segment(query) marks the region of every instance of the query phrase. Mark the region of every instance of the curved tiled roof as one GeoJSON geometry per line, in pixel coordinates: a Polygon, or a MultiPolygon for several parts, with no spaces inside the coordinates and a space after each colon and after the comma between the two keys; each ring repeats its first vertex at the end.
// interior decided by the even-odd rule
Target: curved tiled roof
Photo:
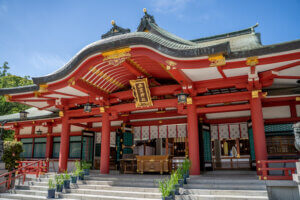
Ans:
{"type": "Polygon", "coordinates": [[[55,81],[64,77],[70,73],[76,68],[79,63],[87,57],[95,53],[99,53],[105,51],[122,47],[137,45],[144,45],[155,49],[164,54],[180,58],[189,58],[224,52],[230,53],[229,43],[224,43],[212,46],[207,47],[203,47],[200,45],[194,45],[194,46],[182,44],[177,43],[158,36],[154,34],[145,32],[134,32],[115,36],[100,40],[89,45],[84,48],[77,54],[63,67],[57,71],[53,73],[46,76],[40,77],[34,77],[32,81],[36,84],[41,84],[55,81]]]}
{"type": "Polygon", "coordinates": [[[0,91],[0,95],[11,94],[19,93],[23,93],[28,92],[35,91],[39,90],[39,86],[35,84],[33,85],[23,86],[8,88],[1,88],[0,91]]]}

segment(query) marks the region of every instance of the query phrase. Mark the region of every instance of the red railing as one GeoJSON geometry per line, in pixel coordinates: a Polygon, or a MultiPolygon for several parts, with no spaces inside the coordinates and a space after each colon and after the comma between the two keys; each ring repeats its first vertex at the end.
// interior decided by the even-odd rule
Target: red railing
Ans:
{"type": "Polygon", "coordinates": [[[262,176],[259,177],[261,181],[262,180],[292,180],[292,173],[293,175],[296,171],[296,167],[285,167],[287,163],[295,163],[299,161],[297,160],[261,160],[261,168],[258,170],[262,172],[262,176]],[[283,167],[271,167],[268,165],[273,163],[279,163],[283,164],[283,167]],[[277,173],[273,175],[269,173],[271,172],[269,171],[277,171],[277,173]],[[278,172],[282,174],[281,175],[277,174],[278,172]]]}
{"type": "Polygon", "coordinates": [[[0,181],[0,185],[6,184],[6,188],[7,190],[11,188],[12,182],[19,178],[23,176],[23,183],[22,181],[23,185],[26,179],[26,174],[36,174],[37,179],[40,174],[48,172],[49,162],[50,161],[44,160],[39,160],[37,161],[21,161],[17,162],[19,163],[18,169],[0,175],[0,179],[1,178],[7,179],[5,181],[1,182],[0,181]]]}

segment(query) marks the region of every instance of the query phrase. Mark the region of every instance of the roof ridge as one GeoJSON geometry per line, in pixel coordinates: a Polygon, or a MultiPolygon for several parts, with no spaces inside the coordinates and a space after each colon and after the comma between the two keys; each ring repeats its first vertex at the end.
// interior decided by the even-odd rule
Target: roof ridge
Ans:
{"type": "Polygon", "coordinates": [[[240,30],[227,33],[220,34],[212,36],[206,37],[191,40],[189,41],[199,43],[206,42],[216,40],[227,38],[234,37],[247,34],[254,33],[255,33],[255,28],[260,24],[256,23],[255,25],[245,29],[242,29],[240,30]]]}

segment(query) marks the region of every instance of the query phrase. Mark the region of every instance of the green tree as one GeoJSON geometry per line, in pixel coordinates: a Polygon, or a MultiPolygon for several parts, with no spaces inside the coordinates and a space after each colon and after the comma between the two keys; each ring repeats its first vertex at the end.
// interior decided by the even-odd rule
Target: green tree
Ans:
{"type": "Polygon", "coordinates": [[[5,164],[5,168],[9,171],[16,169],[16,161],[20,160],[20,155],[23,151],[22,144],[23,146],[22,142],[14,141],[5,141],[4,144],[4,150],[2,160],[3,160],[5,164]]]}
{"type": "MultiPolygon", "coordinates": [[[[0,88],[8,88],[22,86],[33,84],[32,80],[28,79],[31,77],[27,76],[22,77],[10,74],[8,71],[11,68],[8,66],[8,62],[4,62],[2,66],[0,68],[0,88]]],[[[14,102],[6,102],[4,96],[0,96],[0,115],[3,115],[16,113],[29,108],[29,106],[28,106],[14,102]]],[[[12,140],[14,135],[14,131],[5,131],[7,130],[3,131],[2,139],[7,140],[12,140]]]]}

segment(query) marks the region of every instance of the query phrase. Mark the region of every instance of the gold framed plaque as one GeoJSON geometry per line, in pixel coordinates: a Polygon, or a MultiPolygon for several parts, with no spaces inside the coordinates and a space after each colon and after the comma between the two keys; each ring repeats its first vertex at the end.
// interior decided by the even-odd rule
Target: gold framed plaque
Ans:
{"type": "Polygon", "coordinates": [[[146,107],[153,106],[149,87],[147,78],[142,78],[144,79],[130,80],[130,84],[132,88],[134,98],[135,98],[136,107],[138,108],[141,107],[146,107]]]}

